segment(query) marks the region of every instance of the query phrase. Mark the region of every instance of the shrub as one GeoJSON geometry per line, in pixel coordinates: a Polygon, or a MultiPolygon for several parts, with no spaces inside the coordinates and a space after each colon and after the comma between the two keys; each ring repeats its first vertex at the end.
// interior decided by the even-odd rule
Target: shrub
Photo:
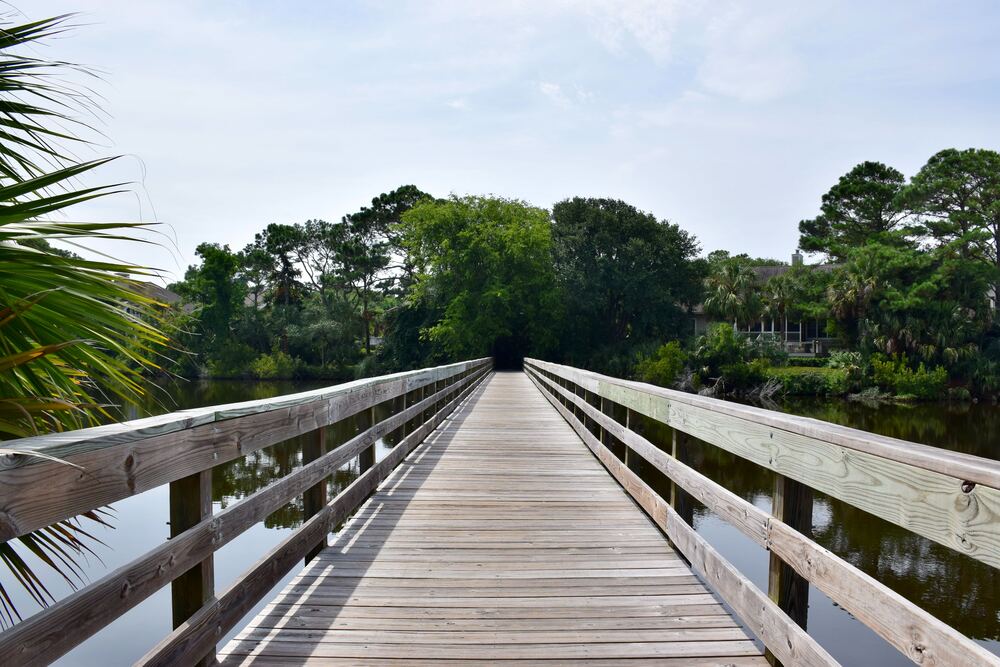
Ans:
{"type": "Polygon", "coordinates": [[[835,368],[850,369],[856,367],[860,369],[863,363],[863,358],[860,352],[852,351],[833,351],[830,355],[826,362],[826,366],[830,368],[835,368]]]}
{"type": "Polygon", "coordinates": [[[377,354],[370,354],[354,365],[353,369],[354,379],[360,379],[374,377],[383,374],[384,371],[377,354]]]}
{"type": "Polygon", "coordinates": [[[246,377],[250,374],[254,351],[247,345],[234,342],[223,347],[216,358],[210,360],[207,364],[205,374],[210,377],[219,378],[231,378],[246,377]]]}
{"type": "Polygon", "coordinates": [[[823,367],[827,365],[827,359],[820,357],[789,357],[787,364],[788,366],[799,367],[809,367],[813,368],[818,367],[823,367]]]}
{"type": "Polygon", "coordinates": [[[288,379],[295,376],[301,364],[299,360],[282,351],[277,351],[270,354],[261,355],[251,363],[250,369],[251,373],[255,378],[268,380],[277,379],[288,379]]]}
{"type": "Polygon", "coordinates": [[[960,387],[953,387],[948,390],[948,399],[952,401],[961,402],[968,402],[972,400],[971,392],[965,387],[958,386],[960,387]]]}
{"type": "Polygon", "coordinates": [[[928,400],[940,398],[944,392],[948,377],[947,372],[943,367],[939,366],[929,369],[921,362],[915,370],[908,365],[906,355],[895,355],[889,358],[880,355],[872,359],[873,380],[881,387],[892,391],[899,396],[913,397],[917,399],[928,400]]]}
{"type": "Polygon", "coordinates": [[[768,370],[766,376],[768,380],[774,380],[780,384],[782,393],[794,395],[842,395],[848,393],[851,388],[851,379],[848,372],[843,369],[799,367],[792,366],[781,368],[773,368],[768,370]]]}
{"type": "Polygon", "coordinates": [[[723,385],[726,390],[742,390],[751,388],[764,382],[770,367],[766,359],[756,359],[749,362],[740,362],[723,366],[721,370],[721,374],[723,385]]]}
{"type": "Polygon", "coordinates": [[[688,356],[683,350],[678,341],[671,341],[661,346],[649,357],[640,354],[636,368],[636,375],[641,381],[665,387],[673,386],[678,376],[684,368],[688,356]]]}
{"type": "Polygon", "coordinates": [[[730,366],[744,362],[747,356],[747,344],[745,340],[734,332],[731,326],[719,323],[711,326],[707,332],[697,340],[693,358],[703,378],[720,375],[723,367],[730,366]]]}
{"type": "Polygon", "coordinates": [[[764,359],[772,365],[784,365],[788,360],[789,356],[781,340],[778,336],[771,334],[761,334],[752,338],[747,341],[747,353],[750,358],[760,359],[764,359]]]}

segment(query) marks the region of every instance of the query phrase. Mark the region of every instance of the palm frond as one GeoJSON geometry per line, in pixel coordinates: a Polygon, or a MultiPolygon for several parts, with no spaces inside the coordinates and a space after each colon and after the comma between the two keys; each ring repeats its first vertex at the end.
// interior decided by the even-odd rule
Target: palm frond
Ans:
{"type": "MultiPolygon", "coordinates": [[[[70,29],[70,15],[17,24],[0,22],[0,440],[87,426],[111,419],[110,403],[138,400],[144,393],[142,372],[156,369],[157,351],[170,343],[158,327],[158,303],[143,294],[138,277],[153,275],[151,269],[107,258],[88,259],[51,247],[53,242],[84,248],[94,240],[142,241],[135,235],[148,225],[141,223],[70,223],[57,217],[72,206],[127,190],[127,183],[86,186],[81,182],[115,157],[80,161],[69,147],[88,145],[87,134],[96,130],[84,119],[101,113],[88,90],[67,81],[66,72],[90,74],[73,64],[25,55],[25,48],[70,29]]],[[[107,514],[98,510],[61,522],[0,545],[0,561],[34,601],[45,606],[55,599],[25,557],[28,553],[74,588],[85,580],[80,558],[97,555],[90,545],[101,542],[82,527],[82,521],[108,526],[107,514]]],[[[0,583],[0,626],[13,624],[20,616],[11,596],[0,583]]],[[[0,455],[24,453],[10,446],[0,449],[0,455]]]]}

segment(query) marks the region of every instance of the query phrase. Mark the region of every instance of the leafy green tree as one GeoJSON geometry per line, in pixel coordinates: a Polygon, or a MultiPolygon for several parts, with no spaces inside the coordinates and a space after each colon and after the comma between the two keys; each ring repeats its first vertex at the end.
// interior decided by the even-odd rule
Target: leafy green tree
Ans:
{"type": "Polygon", "coordinates": [[[236,320],[243,304],[244,291],[237,279],[241,259],[226,246],[213,243],[202,243],[196,247],[196,254],[201,260],[200,266],[190,266],[186,272],[184,281],[170,286],[188,302],[200,304],[198,315],[198,332],[204,342],[199,346],[212,354],[218,354],[231,344],[236,320]]]}
{"type": "Polygon", "coordinates": [[[905,177],[897,170],[878,162],[866,161],[856,166],[841,178],[822,198],[820,216],[799,222],[800,238],[799,245],[805,251],[822,252],[835,259],[842,259],[850,248],[861,246],[876,239],[886,242],[899,237],[887,234],[900,228],[906,217],[906,212],[901,203],[900,195],[905,184],[905,177]]]}
{"type": "Polygon", "coordinates": [[[699,301],[701,272],[698,264],[692,262],[698,251],[696,239],[676,225],[659,219],[619,200],[583,198],[578,197],[557,203],[552,210],[552,228],[556,277],[566,304],[566,312],[560,350],[571,363],[588,365],[602,349],[609,347],[636,346],[644,342],[667,339],[680,335],[687,321],[686,307],[699,301]]]}
{"type": "Polygon", "coordinates": [[[963,256],[988,262],[997,270],[991,284],[1000,289],[1000,166],[1000,152],[982,149],[946,149],[935,154],[913,178],[904,195],[907,205],[921,217],[931,237],[941,244],[951,244],[958,242],[963,256]]]}
{"type": "Polygon", "coordinates": [[[318,294],[327,314],[331,313],[346,300],[348,287],[345,276],[345,245],[348,231],[346,224],[335,224],[316,219],[294,227],[297,231],[296,243],[293,247],[292,254],[309,287],[318,294]]]}
{"type": "Polygon", "coordinates": [[[374,320],[377,314],[371,311],[371,304],[378,300],[376,292],[377,288],[390,289],[401,275],[407,280],[412,280],[412,268],[405,259],[406,255],[403,251],[399,224],[404,214],[418,203],[430,199],[428,195],[412,185],[405,185],[391,192],[382,194],[372,200],[372,205],[344,217],[345,235],[342,247],[342,261],[345,280],[352,287],[359,306],[363,332],[363,342],[366,352],[371,352],[370,342],[374,320]],[[400,260],[393,264],[394,257],[400,260]]]}
{"type": "Polygon", "coordinates": [[[979,351],[979,342],[989,327],[991,319],[988,294],[990,271],[986,264],[969,261],[962,256],[959,245],[946,245],[926,251],[916,246],[871,244],[851,251],[845,266],[837,272],[828,293],[834,315],[841,321],[848,321],[846,327],[856,344],[870,352],[879,352],[890,355],[905,354],[915,362],[923,361],[953,365],[979,351]]]}
{"type": "Polygon", "coordinates": [[[715,250],[707,254],[706,261],[710,270],[713,268],[722,264],[729,260],[737,260],[745,265],[754,267],[769,266],[782,266],[787,265],[787,261],[763,257],[752,257],[744,252],[733,256],[728,250],[715,250]]]}
{"type": "Polygon", "coordinates": [[[424,200],[404,214],[401,227],[403,242],[417,271],[411,298],[441,316],[422,332],[432,343],[454,358],[494,355],[499,365],[514,365],[526,354],[544,354],[554,343],[552,325],[558,314],[559,302],[552,269],[552,237],[547,212],[521,201],[494,197],[453,196],[443,201],[424,200]]]}

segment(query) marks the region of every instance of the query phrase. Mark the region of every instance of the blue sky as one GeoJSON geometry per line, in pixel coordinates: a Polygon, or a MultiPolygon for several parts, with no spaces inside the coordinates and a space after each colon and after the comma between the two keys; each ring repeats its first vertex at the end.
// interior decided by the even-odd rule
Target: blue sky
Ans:
{"type": "Polygon", "coordinates": [[[104,73],[96,87],[107,103],[106,149],[128,156],[99,177],[137,181],[137,193],[79,209],[73,219],[157,219],[177,241],[177,249],[115,249],[120,254],[176,273],[192,260],[195,245],[208,240],[241,247],[268,222],[299,222],[318,217],[334,221],[398,184],[411,183],[438,196],[454,192],[512,196],[546,208],[569,195],[618,197],[696,234],[705,252],[719,248],[785,258],[796,247],[798,219],[815,215],[821,194],[858,161],[881,160],[911,175],[939,148],[1000,147],[1000,6],[997,2],[701,2],[633,0],[475,2],[471,1],[265,2],[162,0],[37,0],[17,8],[33,17],[80,11],[80,29],[46,47],[45,55],[90,65],[104,73]]]}

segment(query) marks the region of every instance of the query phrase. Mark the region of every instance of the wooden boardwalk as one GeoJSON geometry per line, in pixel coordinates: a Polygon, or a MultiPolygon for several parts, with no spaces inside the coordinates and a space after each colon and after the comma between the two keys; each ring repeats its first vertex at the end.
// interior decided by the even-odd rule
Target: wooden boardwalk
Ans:
{"type": "Polygon", "coordinates": [[[496,373],[398,467],[344,529],[218,656],[223,665],[385,665],[542,663],[546,664],[766,665],[761,649],[684,563],[656,527],[606,471],[562,418],[523,373],[496,373]]]}

